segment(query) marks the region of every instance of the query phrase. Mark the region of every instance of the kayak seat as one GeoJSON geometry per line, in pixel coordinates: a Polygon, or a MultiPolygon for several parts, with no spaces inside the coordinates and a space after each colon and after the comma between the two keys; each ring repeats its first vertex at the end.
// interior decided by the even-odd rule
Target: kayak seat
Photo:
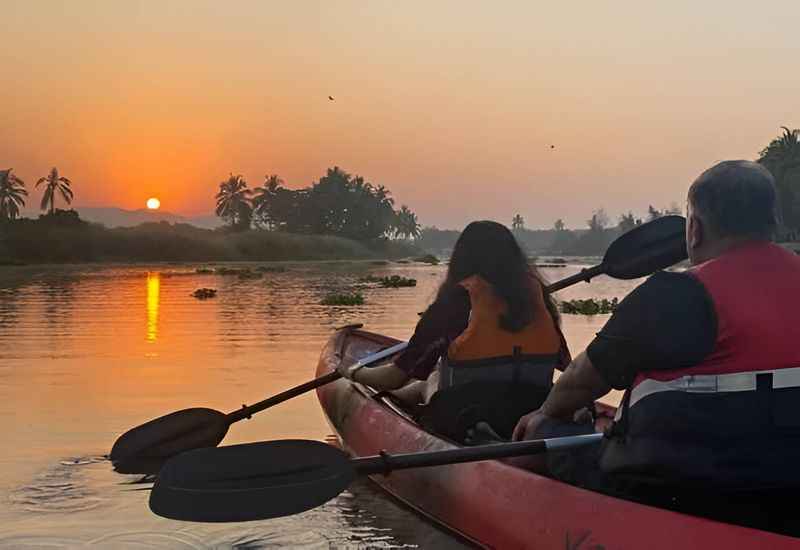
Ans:
{"type": "Polygon", "coordinates": [[[433,394],[429,402],[418,409],[416,416],[418,422],[426,429],[458,443],[464,443],[467,436],[467,431],[480,422],[487,422],[502,439],[509,440],[520,417],[540,407],[550,390],[534,384],[514,384],[506,382],[474,381],[441,389],[433,394]]]}

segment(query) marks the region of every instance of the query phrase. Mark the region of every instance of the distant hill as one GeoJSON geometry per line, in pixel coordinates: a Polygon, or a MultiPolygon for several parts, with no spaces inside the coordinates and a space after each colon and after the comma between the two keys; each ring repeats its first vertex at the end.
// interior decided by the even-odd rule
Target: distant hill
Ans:
{"type": "MultiPolygon", "coordinates": [[[[107,227],[132,227],[144,223],[165,221],[171,223],[184,223],[193,225],[200,228],[213,229],[222,225],[221,221],[218,217],[211,215],[191,217],[187,217],[160,210],[155,211],[146,209],[128,210],[112,207],[78,207],[74,208],[84,220],[105,225],[107,227]]],[[[27,211],[23,214],[34,219],[38,216],[38,212],[32,211],[27,211]]]]}

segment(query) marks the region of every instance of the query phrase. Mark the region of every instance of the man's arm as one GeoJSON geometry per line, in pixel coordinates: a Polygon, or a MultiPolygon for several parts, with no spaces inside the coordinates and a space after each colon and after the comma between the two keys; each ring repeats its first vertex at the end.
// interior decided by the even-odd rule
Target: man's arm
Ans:
{"type": "Polygon", "coordinates": [[[557,419],[565,421],[572,421],[576,412],[590,405],[597,399],[609,392],[611,388],[599,371],[595,368],[586,352],[582,352],[569,365],[558,379],[541,408],[522,417],[515,428],[512,438],[514,440],[530,439],[535,437],[538,427],[548,419],[557,419]]]}
{"type": "Polygon", "coordinates": [[[540,409],[541,413],[550,417],[571,420],[575,412],[590,405],[597,399],[603,396],[611,390],[610,386],[592,363],[586,352],[582,352],[570,364],[560,377],[540,409]]]}

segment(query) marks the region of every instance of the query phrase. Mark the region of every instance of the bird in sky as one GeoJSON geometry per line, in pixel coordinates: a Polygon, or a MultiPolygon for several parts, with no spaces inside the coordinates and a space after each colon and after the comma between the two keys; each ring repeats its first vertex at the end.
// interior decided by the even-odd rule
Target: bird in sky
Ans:
{"type": "Polygon", "coordinates": [[[550,145],[550,148],[553,149],[556,147],[554,145],[550,145]]]}
{"type": "Polygon", "coordinates": [[[334,101],[334,98],[333,97],[329,95],[328,98],[330,101],[334,101]]]}

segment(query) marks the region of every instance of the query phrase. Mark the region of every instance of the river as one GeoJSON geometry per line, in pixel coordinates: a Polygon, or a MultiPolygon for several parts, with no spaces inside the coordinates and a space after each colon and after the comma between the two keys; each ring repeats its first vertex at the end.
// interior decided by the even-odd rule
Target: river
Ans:
{"type": "MultiPolygon", "coordinates": [[[[359,321],[371,330],[406,339],[443,278],[445,267],[416,264],[359,262],[281,264],[282,271],[265,273],[262,279],[241,280],[237,276],[195,273],[197,265],[102,265],[0,267],[0,424],[4,430],[0,465],[0,548],[464,548],[465,543],[422,519],[364,480],[322,507],[290,518],[235,524],[200,524],[167,520],[153,515],[147,507],[148,485],[138,476],[116,474],[104,457],[119,434],[151,418],[183,407],[204,406],[229,411],[312,378],[320,349],[335,327],[359,321]],[[419,281],[415,288],[391,289],[364,286],[365,305],[349,307],[322,306],[320,301],[328,292],[350,290],[367,274],[411,276],[419,281]],[[218,289],[217,298],[201,301],[190,295],[200,286],[218,289]]],[[[312,391],[231,427],[226,444],[285,438],[327,439],[332,433],[312,391]]],[[[558,298],[623,297],[637,282],[602,278],[561,291],[558,298]]],[[[563,326],[573,354],[583,349],[608,316],[564,316],[563,326]]],[[[542,269],[550,282],[576,272],[581,266],[573,263],[567,267],[542,269]]]]}

